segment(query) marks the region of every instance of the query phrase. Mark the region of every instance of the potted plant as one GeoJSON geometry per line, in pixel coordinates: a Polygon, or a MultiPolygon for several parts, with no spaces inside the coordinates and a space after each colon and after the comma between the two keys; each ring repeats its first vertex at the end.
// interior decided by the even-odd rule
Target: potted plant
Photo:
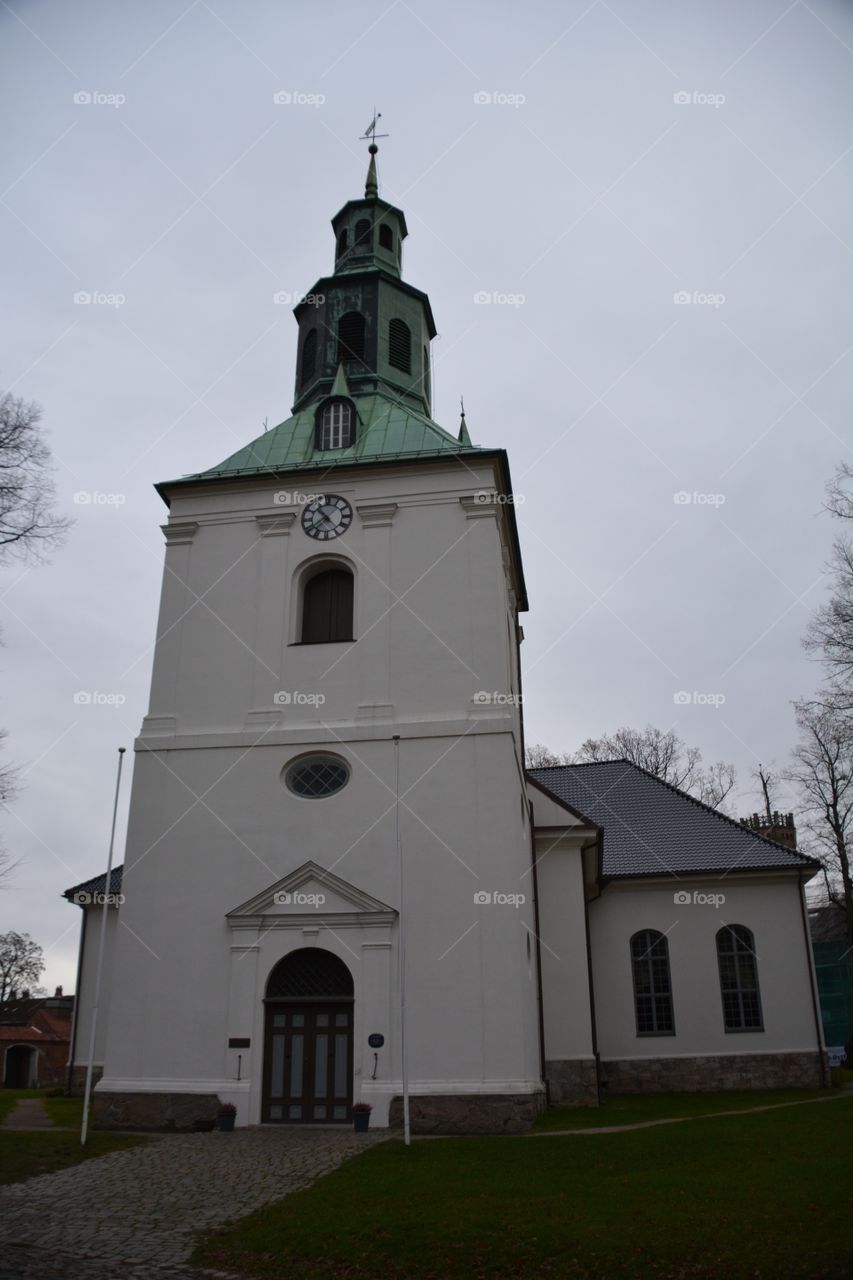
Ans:
{"type": "Polygon", "coordinates": [[[217,1116],[217,1126],[220,1132],[232,1132],[234,1128],[236,1113],[236,1105],[229,1103],[221,1103],[218,1109],[217,1116]]]}
{"type": "Polygon", "coordinates": [[[372,1110],[372,1106],[364,1102],[359,1102],[354,1104],[352,1108],[354,1132],[367,1132],[369,1127],[370,1114],[372,1110]]]}

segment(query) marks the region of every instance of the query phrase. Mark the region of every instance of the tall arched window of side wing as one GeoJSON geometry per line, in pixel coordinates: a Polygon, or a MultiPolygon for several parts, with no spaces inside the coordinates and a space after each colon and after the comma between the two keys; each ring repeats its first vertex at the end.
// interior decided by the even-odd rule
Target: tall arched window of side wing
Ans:
{"type": "Polygon", "coordinates": [[[675,1035],[668,943],[665,936],[657,930],[645,929],[633,935],[630,944],[637,1036],[675,1035]]]}
{"type": "Polygon", "coordinates": [[[726,925],[718,931],[716,940],[725,1032],[749,1031],[763,1031],[763,1025],[754,937],[750,929],[740,925],[726,925]]]}
{"type": "Polygon", "coordinates": [[[394,367],[408,374],[411,370],[411,331],[404,321],[395,317],[389,321],[389,363],[394,367]]]}
{"type": "Polygon", "coordinates": [[[353,311],[346,313],[339,318],[337,334],[338,340],[337,363],[355,360],[363,361],[365,356],[365,319],[362,313],[353,311]]]}
{"type": "Polygon", "coordinates": [[[318,337],[316,329],[310,329],[306,335],[303,344],[300,368],[300,385],[304,385],[311,380],[315,372],[317,356],[318,337]]]}
{"type": "Polygon", "coordinates": [[[341,566],[334,566],[311,575],[303,585],[301,643],[306,644],[328,643],[354,640],[353,627],[354,586],[352,572],[341,566]]]}

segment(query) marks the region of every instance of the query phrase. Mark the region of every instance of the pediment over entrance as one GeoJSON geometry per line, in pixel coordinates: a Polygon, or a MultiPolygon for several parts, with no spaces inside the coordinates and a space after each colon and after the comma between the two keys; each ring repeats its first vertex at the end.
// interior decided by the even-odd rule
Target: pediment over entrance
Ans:
{"type": "Polygon", "coordinates": [[[292,919],[304,923],[307,918],[314,918],[319,922],[333,919],[340,924],[392,924],[397,916],[396,910],[315,863],[308,861],[246,902],[226,913],[226,918],[235,926],[264,923],[271,927],[279,918],[283,924],[292,919]]]}

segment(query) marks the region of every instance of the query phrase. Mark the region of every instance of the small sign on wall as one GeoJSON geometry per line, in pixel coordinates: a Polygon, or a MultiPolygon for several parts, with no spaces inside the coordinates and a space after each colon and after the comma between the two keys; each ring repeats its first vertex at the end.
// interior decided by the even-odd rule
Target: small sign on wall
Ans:
{"type": "Polygon", "coordinates": [[[235,1038],[231,1037],[228,1042],[228,1047],[234,1049],[246,1049],[250,1048],[250,1038],[235,1038]]]}
{"type": "Polygon", "coordinates": [[[380,1033],[371,1033],[368,1037],[368,1043],[370,1047],[376,1049],[381,1048],[384,1044],[384,1036],[380,1033]]]}
{"type": "Polygon", "coordinates": [[[828,1065],[831,1067],[838,1067],[843,1065],[846,1060],[846,1052],[843,1046],[837,1047],[827,1047],[827,1055],[828,1065]]]}

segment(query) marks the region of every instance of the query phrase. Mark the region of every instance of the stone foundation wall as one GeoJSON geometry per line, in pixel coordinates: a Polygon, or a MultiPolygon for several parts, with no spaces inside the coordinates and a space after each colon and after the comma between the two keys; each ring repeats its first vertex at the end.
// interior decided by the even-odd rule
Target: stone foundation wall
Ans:
{"type": "Polygon", "coordinates": [[[601,1061],[601,1078],[602,1094],[616,1094],[677,1091],[702,1092],[733,1090],[829,1087],[830,1081],[824,1055],[816,1052],[763,1054],[608,1060],[601,1061]]]}
{"type": "Polygon", "coordinates": [[[215,1094],[139,1093],[95,1093],[93,1095],[93,1128],[168,1131],[189,1131],[212,1128],[219,1106],[219,1097],[215,1094]]]}
{"type": "MultiPolygon", "coordinates": [[[[545,1091],[536,1094],[514,1095],[420,1095],[410,1097],[410,1123],[412,1133],[453,1134],[498,1134],[520,1133],[529,1131],[536,1117],[545,1110],[545,1091]]],[[[393,1127],[403,1125],[403,1099],[398,1096],[392,1099],[389,1115],[389,1125],[393,1127]]]]}
{"type": "MultiPolygon", "coordinates": [[[[73,1065],[71,1072],[71,1077],[70,1092],[71,1096],[82,1096],[85,1091],[85,1085],[87,1069],[86,1065],[73,1065]]],[[[103,1074],[103,1067],[97,1064],[93,1069],[93,1089],[103,1074]]],[[[67,1083],[67,1070],[66,1075],[63,1084],[67,1083]]]]}
{"type": "Polygon", "coordinates": [[[597,1065],[594,1058],[583,1059],[546,1061],[545,1072],[549,1088],[550,1102],[552,1106],[599,1106],[599,1089],[597,1065]]]}

